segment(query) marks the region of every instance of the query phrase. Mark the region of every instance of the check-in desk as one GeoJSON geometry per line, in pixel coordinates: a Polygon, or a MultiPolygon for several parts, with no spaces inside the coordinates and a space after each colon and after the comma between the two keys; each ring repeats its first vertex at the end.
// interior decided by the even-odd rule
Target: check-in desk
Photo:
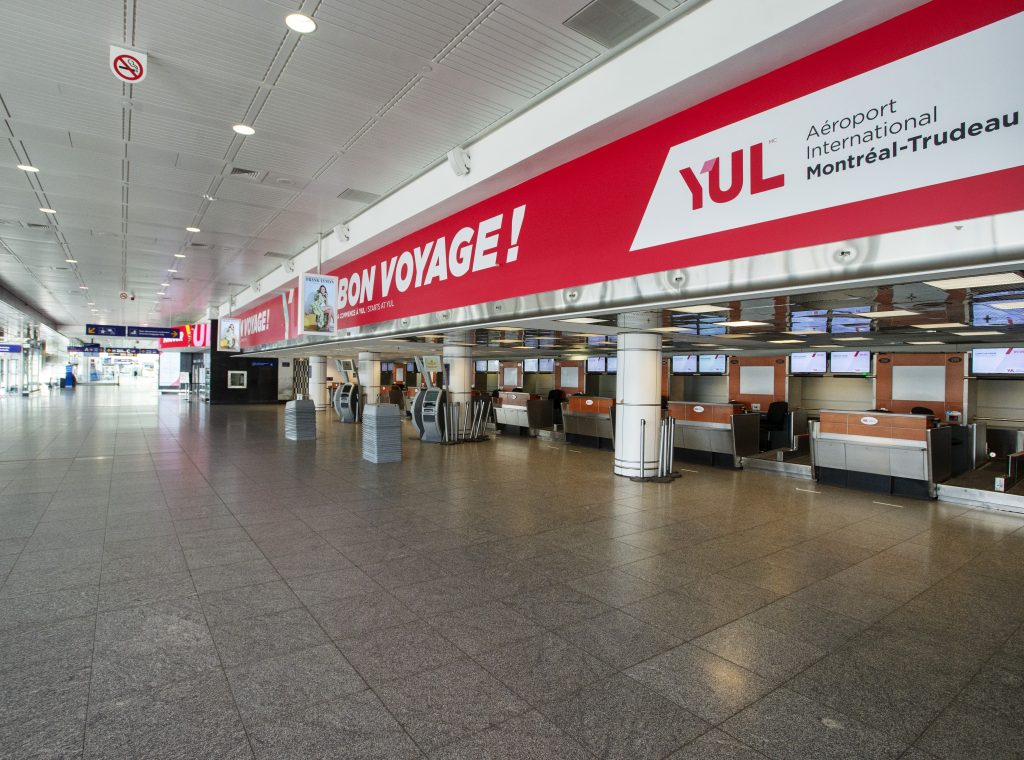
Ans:
{"type": "Polygon", "coordinates": [[[935,427],[933,418],[921,415],[823,410],[812,434],[812,458],[818,482],[919,498],[935,498],[935,485],[950,477],[952,468],[952,430],[948,427],[935,427]]]}
{"type": "Polygon", "coordinates": [[[530,426],[528,412],[528,404],[531,399],[535,400],[539,397],[520,391],[514,392],[500,392],[494,406],[494,413],[497,429],[506,434],[515,435],[528,435],[530,426]]]}
{"type": "Polygon", "coordinates": [[[562,405],[564,430],[567,442],[576,443],[604,448],[613,448],[614,440],[614,400],[610,398],[585,396],[572,396],[562,405]]]}
{"type": "Polygon", "coordinates": [[[685,402],[669,402],[668,406],[668,414],[675,422],[675,441],[676,453],[679,458],[688,461],[727,467],[741,467],[741,457],[759,454],[760,413],[746,413],[742,404],[685,402]]]}

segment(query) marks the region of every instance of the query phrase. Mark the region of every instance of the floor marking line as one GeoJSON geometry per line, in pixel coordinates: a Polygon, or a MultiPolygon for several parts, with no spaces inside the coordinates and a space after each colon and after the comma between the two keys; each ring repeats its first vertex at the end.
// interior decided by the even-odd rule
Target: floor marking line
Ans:
{"type": "Polygon", "coordinates": [[[683,468],[676,468],[680,470],[680,471],[698,474],[701,472],[695,470],[683,468]]]}
{"type": "Polygon", "coordinates": [[[820,494],[821,492],[813,490],[807,489],[797,488],[794,490],[798,491],[817,494],[820,494]]]}
{"type": "Polygon", "coordinates": [[[901,505],[888,503],[878,501],[874,501],[871,503],[875,504],[880,505],[897,508],[905,508],[901,505]]]}

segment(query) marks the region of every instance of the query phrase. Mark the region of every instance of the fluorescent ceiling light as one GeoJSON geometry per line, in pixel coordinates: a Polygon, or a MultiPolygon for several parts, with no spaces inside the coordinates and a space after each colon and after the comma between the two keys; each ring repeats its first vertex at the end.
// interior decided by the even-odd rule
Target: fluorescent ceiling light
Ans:
{"type": "Polygon", "coordinates": [[[736,321],[725,321],[716,323],[716,326],[735,327],[769,326],[769,323],[755,321],[740,320],[736,321]]]}
{"type": "Polygon", "coordinates": [[[201,232],[200,228],[191,226],[185,228],[187,232],[193,233],[197,233],[201,232]]]}
{"type": "Polygon", "coordinates": [[[818,349],[830,349],[838,348],[842,347],[837,345],[831,344],[819,344],[814,346],[811,348],[818,349]]]}
{"type": "Polygon", "coordinates": [[[572,318],[557,320],[558,321],[569,323],[584,324],[593,324],[605,322],[604,319],[589,317],[579,317],[575,318],[572,318]]]}
{"type": "Polygon", "coordinates": [[[182,259],[186,258],[186,255],[182,253],[178,253],[174,254],[175,259],[176,258],[182,259]]]}
{"type": "Polygon", "coordinates": [[[890,310],[888,311],[877,311],[857,313],[856,316],[865,317],[873,319],[884,318],[902,317],[907,316],[916,316],[920,315],[916,312],[904,310],[890,310]]]}
{"type": "Polygon", "coordinates": [[[495,331],[523,331],[524,328],[520,327],[504,326],[491,326],[483,328],[485,329],[495,331]]]}
{"type": "Polygon", "coordinates": [[[161,283],[161,287],[165,287],[165,288],[170,286],[170,283],[169,283],[163,282],[165,283],[161,283]]]}
{"type": "Polygon", "coordinates": [[[675,332],[683,332],[692,333],[692,331],[684,328],[668,326],[669,327],[648,328],[651,330],[649,331],[658,332],[670,333],[675,332]]]}
{"type": "Polygon", "coordinates": [[[795,339],[781,339],[779,340],[771,340],[767,342],[775,344],[801,344],[806,342],[806,341],[795,339]]]}
{"type": "Polygon", "coordinates": [[[946,323],[918,324],[912,325],[912,327],[920,329],[941,329],[948,328],[965,327],[964,323],[957,323],[950,322],[946,323]]]}
{"type": "Polygon", "coordinates": [[[717,344],[698,343],[700,344],[691,344],[695,347],[702,347],[717,348],[719,344],[717,344]]]}
{"type": "Polygon", "coordinates": [[[906,341],[910,345],[945,345],[944,341],[906,341]]]}
{"type": "Polygon", "coordinates": [[[697,305],[671,308],[670,311],[693,314],[698,314],[712,312],[729,311],[730,307],[725,307],[713,305],[705,304],[703,305],[697,305]]]}
{"type": "Polygon", "coordinates": [[[78,263],[77,259],[69,258],[65,260],[65,262],[71,264],[76,264],[78,263]]]}
{"type": "Polygon", "coordinates": [[[833,339],[837,341],[854,342],[864,342],[874,340],[870,338],[860,337],[837,337],[833,339]]]}
{"type": "Polygon", "coordinates": [[[170,273],[176,273],[179,271],[175,268],[171,268],[167,270],[170,273]]]}
{"type": "Polygon", "coordinates": [[[795,331],[784,331],[784,334],[791,335],[805,335],[826,334],[826,331],[818,330],[799,330],[795,331]]]}
{"type": "Polygon", "coordinates": [[[82,285],[78,287],[80,288],[78,289],[87,290],[88,290],[88,286],[82,285]]]}
{"type": "Polygon", "coordinates": [[[300,13],[293,13],[285,16],[285,23],[291,29],[301,34],[307,34],[316,30],[317,26],[316,22],[312,18],[300,13]]]}
{"type": "Polygon", "coordinates": [[[55,214],[56,212],[53,208],[40,207],[39,210],[40,211],[47,214],[55,214]]]}
{"type": "Polygon", "coordinates": [[[255,129],[250,126],[243,124],[235,124],[232,128],[236,133],[245,136],[250,136],[255,133],[255,129]]]}
{"type": "Polygon", "coordinates": [[[95,302],[87,302],[87,305],[90,306],[95,306],[95,302]]]}
{"type": "Polygon", "coordinates": [[[992,302],[984,303],[984,305],[1004,310],[1015,309],[1024,309],[1024,301],[1013,301],[1009,302],[992,302]]]}
{"type": "Polygon", "coordinates": [[[742,348],[730,347],[724,347],[720,349],[720,350],[724,352],[729,351],[729,352],[736,351],[741,351],[746,350],[742,348]]]}
{"type": "Polygon", "coordinates": [[[38,168],[34,166],[25,164],[18,164],[17,167],[20,170],[27,172],[35,173],[40,172],[38,168]]]}
{"type": "Polygon", "coordinates": [[[995,274],[929,281],[924,283],[940,289],[951,290],[1006,285],[1013,285],[1024,283],[1024,277],[1012,272],[995,274]]]}
{"type": "Polygon", "coordinates": [[[965,331],[963,332],[954,332],[955,335],[968,337],[981,336],[986,336],[1001,335],[1004,333],[1000,331],[965,331]]]}

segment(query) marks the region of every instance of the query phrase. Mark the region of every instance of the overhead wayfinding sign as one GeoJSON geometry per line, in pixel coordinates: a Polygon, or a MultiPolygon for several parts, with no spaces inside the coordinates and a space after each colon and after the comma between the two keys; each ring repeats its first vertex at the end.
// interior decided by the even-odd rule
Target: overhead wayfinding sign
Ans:
{"type": "Polygon", "coordinates": [[[0,354],[21,353],[22,351],[22,344],[16,344],[0,343],[0,354]]]}
{"type": "Polygon", "coordinates": [[[339,329],[559,289],[1024,209],[1024,130],[1018,71],[1024,71],[1024,17],[1020,0],[932,0],[902,15],[544,173],[328,273],[339,278],[334,309],[302,302],[303,333],[317,332],[333,316],[339,329]]]}
{"type": "Polygon", "coordinates": [[[167,339],[174,340],[180,338],[183,329],[179,327],[158,327],[136,326],[127,326],[127,337],[158,339],[167,339]]]}
{"type": "Polygon", "coordinates": [[[146,53],[117,46],[111,44],[110,48],[109,59],[111,70],[115,77],[124,83],[135,84],[144,80],[148,70],[148,57],[146,53]]]}
{"type": "Polygon", "coordinates": [[[86,334],[92,336],[119,337],[126,337],[126,327],[122,325],[108,325],[86,324],[86,334]]]}

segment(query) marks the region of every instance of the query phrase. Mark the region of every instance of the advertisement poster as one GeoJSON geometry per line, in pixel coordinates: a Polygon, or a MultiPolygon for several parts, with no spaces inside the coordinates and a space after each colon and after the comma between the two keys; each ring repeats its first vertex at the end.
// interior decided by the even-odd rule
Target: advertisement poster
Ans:
{"type": "Polygon", "coordinates": [[[218,325],[217,351],[225,351],[236,352],[240,350],[240,320],[236,319],[220,319],[218,325]]]}
{"type": "Polygon", "coordinates": [[[305,273],[300,280],[300,334],[333,335],[336,329],[335,308],[337,301],[337,278],[333,276],[305,273]]]}

